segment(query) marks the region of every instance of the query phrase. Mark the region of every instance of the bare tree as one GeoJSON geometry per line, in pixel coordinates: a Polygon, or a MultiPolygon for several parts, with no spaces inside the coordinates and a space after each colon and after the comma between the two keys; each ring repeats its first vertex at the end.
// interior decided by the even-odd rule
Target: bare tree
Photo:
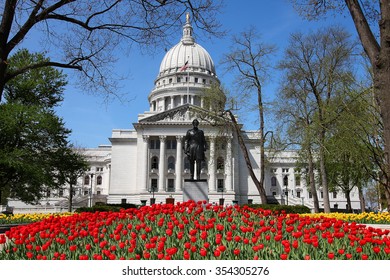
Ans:
{"type": "Polygon", "coordinates": [[[385,157],[385,169],[383,174],[385,185],[384,184],[388,204],[390,205],[390,109],[390,94],[388,90],[390,86],[390,0],[346,0],[342,1],[336,0],[320,0],[316,1],[306,0],[291,0],[301,15],[311,20],[316,19],[326,14],[330,11],[334,11],[338,13],[347,10],[352,19],[364,50],[368,57],[373,68],[374,82],[374,93],[378,104],[380,108],[380,114],[383,121],[383,130],[385,157]],[[376,30],[379,30],[379,36],[376,36],[376,30]]]}
{"type": "MultiPolygon", "coordinates": [[[[262,88],[263,83],[267,78],[270,67],[268,61],[269,57],[275,52],[275,47],[261,42],[258,33],[254,27],[250,27],[247,31],[241,32],[238,36],[233,36],[231,49],[229,53],[224,55],[222,62],[226,67],[227,71],[232,71],[236,73],[236,84],[240,93],[247,97],[255,93],[257,98],[256,110],[258,110],[259,118],[260,152],[260,177],[258,180],[251,168],[249,168],[251,176],[259,192],[263,204],[267,202],[264,186],[265,166],[265,136],[266,136],[264,120],[264,106],[262,88]]],[[[232,117],[233,125],[235,122],[232,117]]],[[[235,117],[231,114],[229,115],[235,117]]]]}
{"type": "Polygon", "coordinates": [[[122,44],[128,46],[137,45],[144,49],[151,50],[166,43],[166,40],[180,28],[186,12],[191,13],[195,24],[208,34],[219,35],[219,25],[215,16],[221,6],[221,1],[201,0],[113,0],[109,1],[93,0],[28,0],[24,1],[12,0],[5,0],[0,3],[0,56],[0,102],[5,84],[15,77],[29,70],[49,66],[78,70],[80,80],[79,84],[85,89],[95,92],[115,93],[117,84],[113,67],[113,63],[118,57],[118,45],[122,44]],[[33,37],[41,39],[39,52],[45,52],[50,59],[40,63],[32,63],[26,67],[9,70],[9,58],[12,53],[23,46],[26,39],[33,37]]]}

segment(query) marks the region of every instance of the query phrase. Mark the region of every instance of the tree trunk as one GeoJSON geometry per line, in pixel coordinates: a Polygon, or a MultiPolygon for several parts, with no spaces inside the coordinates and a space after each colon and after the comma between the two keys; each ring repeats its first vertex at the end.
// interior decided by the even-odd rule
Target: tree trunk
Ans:
{"type": "Polygon", "coordinates": [[[349,188],[346,192],[345,190],[346,201],[347,199],[347,204],[348,212],[351,213],[353,212],[351,201],[350,197],[350,193],[349,188]]]}
{"type": "Polygon", "coordinates": [[[2,19],[0,23],[0,102],[1,102],[3,94],[5,83],[7,68],[8,64],[7,63],[8,56],[10,51],[7,47],[7,43],[11,29],[15,14],[16,5],[17,1],[15,0],[6,0],[2,14],[2,19]]]}
{"type": "Polygon", "coordinates": [[[73,194],[73,185],[74,184],[70,183],[69,188],[69,200],[68,211],[71,212],[72,212],[72,208],[73,194]]]}
{"type": "Polygon", "coordinates": [[[265,168],[265,149],[264,144],[265,146],[265,141],[264,136],[265,138],[264,131],[264,113],[262,101],[261,89],[260,82],[259,85],[257,89],[258,99],[259,112],[260,132],[259,130],[260,138],[260,177],[258,190],[260,189],[264,191],[265,200],[265,204],[267,200],[264,188],[265,168]]]}
{"type": "Polygon", "coordinates": [[[312,194],[313,201],[314,207],[314,211],[315,213],[319,213],[320,212],[319,205],[319,201],[315,184],[314,164],[313,159],[311,148],[310,146],[308,149],[308,168],[310,189],[312,194]]]}
{"type": "Polygon", "coordinates": [[[365,200],[362,188],[362,186],[358,186],[358,190],[360,205],[361,211],[362,213],[365,212],[366,206],[365,200]]]}
{"type": "Polygon", "coordinates": [[[384,186],[384,190],[385,196],[387,203],[387,208],[389,211],[390,205],[390,191],[387,187],[386,189],[386,185],[390,185],[389,184],[389,182],[387,179],[387,184],[385,185],[382,186],[384,186]]]}
{"type": "MultiPolygon", "coordinates": [[[[365,17],[359,2],[358,0],[345,0],[353,20],[361,42],[365,51],[369,58],[373,69],[374,77],[374,91],[379,107],[384,129],[383,134],[385,146],[384,148],[385,154],[384,170],[386,174],[385,176],[389,178],[390,172],[390,108],[390,95],[389,91],[390,85],[390,0],[380,0],[380,19],[379,24],[380,40],[379,45],[365,17]]],[[[387,193],[390,194],[390,189],[389,179],[384,186],[387,193]]],[[[387,198],[388,205],[390,205],[390,195],[387,198]]]]}
{"type": "MultiPolygon", "coordinates": [[[[390,87],[390,50],[388,54],[389,57],[384,57],[384,54],[379,60],[380,62],[374,70],[374,90],[378,104],[379,104],[381,117],[383,121],[383,125],[384,149],[384,159],[385,165],[383,169],[385,172],[384,177],[389,179],[390,175],[390,164],[389,160],[390,150],[390,93],[387,91],[390,87]]],[[[386,192],[390,193],[390,181],[386,178],[384,186],[386,192]]],[[[390,205],[390,198],[387,198],[388,205],[390,205]]],[[[389,42],[390,45],[390,39],[389,42]]]]}
{"type": "Polygon", "coordinates": [[[319,150],[320,162],[321,182],[323,192],[323,196],[324,212],[326,213],[330,213],[330,204],[328,187],[327,176],[327,172],[325,162],[325,151],[324,147],[325,137],[325,130],[321,128],[320,137],[320,148],[319,150]]]}
{"type": "Polygon", "coordinates": [[[242,137],[240,128],[233,114],[228,110],[227,112],[233,124],[233,126],[237,135],[240,147],[243,153],[245,161],[246,161],[247,168],[251,178],[255,185],[259,193],[262,205],[263,204],[267,204],[267,200],[266,193],[264,187],[257,178],[254,172],[248,152],[243,138],[242,137]]]}

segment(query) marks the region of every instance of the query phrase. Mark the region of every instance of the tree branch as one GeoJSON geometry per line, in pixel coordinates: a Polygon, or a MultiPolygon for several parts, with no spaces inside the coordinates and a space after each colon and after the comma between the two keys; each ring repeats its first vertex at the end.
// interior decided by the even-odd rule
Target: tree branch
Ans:
{"type": "Polygon", "coordinates": [[[31,64],[25,67],[17,69],[16,71],[10,72],[6,74],[5,81],[7,82],[13,78],[30,70],[31,70],[44,67],[51,67],[49,66],[55,67],[71,69],[82,70],[82,66],[70,63],[69,64],[65,63],[46,61],[43,62],[35,63],[36,64],[31,64]]]}

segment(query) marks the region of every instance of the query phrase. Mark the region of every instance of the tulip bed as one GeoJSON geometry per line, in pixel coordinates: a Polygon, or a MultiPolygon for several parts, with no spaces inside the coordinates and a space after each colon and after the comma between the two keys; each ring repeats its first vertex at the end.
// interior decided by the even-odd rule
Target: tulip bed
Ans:
{"type": "Polygon", "coordinates": [[[304,214],[302,215],[307,215],[311,217],[326,217],[339,219],[344,221],[361,223],[368,224],[390,224],[390,213],[388,212],[377,213],[369,212],[365,212],[356,214],[346,213],[318,213],[304,214]]]}
{"type": "Polygon", "coordinates": [[[128,259],[165,259],[212,260],[216,259],[227,260],[247,260],[254,259],[277,260],[292,259],[296,260],[309,259],[319,260],[336,259],[342,260],[351,259],[373,259],[390,260],[390,231],[372,228],[360,224],[346,222],[335,218],[303,216],[296,214],[274,214],[270,211],[237,206],[223,207],[202,203],[186,202],[186,203],[146,206],[136,209],[129,209],[118,212],[81,213],[63,217],[52,216],[41,221],[12,228],[6,234],[8,240],[3,236],[0,240],[4,247],[0,252],[0,259],[48,259],[61,260],[70,259],[75,260],[128,259]]]}
{"type": "Polygon", "coordinates": [[[66,213],[42,213],[22,214],[16,214],[10,215],[0,214],[0,225],[13,224],[25,224],[40,221],[44,219],[48,218],[52,216],[59,216],[57,217],[69,216],[73,214],[69,212],[64,212],[66,213]]]}

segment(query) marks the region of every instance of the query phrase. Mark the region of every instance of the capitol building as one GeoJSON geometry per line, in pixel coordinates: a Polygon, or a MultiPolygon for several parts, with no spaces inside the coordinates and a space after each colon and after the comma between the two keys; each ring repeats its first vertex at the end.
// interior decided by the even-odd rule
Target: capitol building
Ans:
{"type": "MultiPolygon", "coordinates": [[[[238,143],[237,136],[230,125],[214,125],[203,118],[212,109],[205,100],[205,89],[220,84],[214,63],[209,53],[195,41],[189,17],[187,16],[180,41],[169,50],[162,59],[153,88],[147,97],[150,106],[140,113],[132,128],[114,129],[109,139],[112,145],[103,145],[96,148],[89,148],[82,151],[90,164],[90,169],[80,178],[74,188],[73,206],[87,206],[100,202],[116,204],[127,203],[148,205],[152,203],[182,202],[184,180],[190,178],[189,163],[183,149],[183,139],[195,118],[200,121],[199,128],[203,130],[207,141],[206,161],[201,170],[201,179],[207,180],[208,188],[208,202],[219,203],[223,199],[225,205],[232,204],[260,203],[260,195],[249,174],[243,154],[238,143]]],[[[301,171],[297,166],[297,151],[283,151],[275,153],[267,151],[266,155],[265,176],[264,186],[268,200],[274,203],[294,205],[306,205],[313,210],[312,194],[301,171]]],[[[255,174],[260,178],[260,144],[258,131],[242,131],[255,174]]],[[[69,189],[66,185],[63,190],[51,193],[36,207],[62,209],[67,210],[69,189]]],[[[346,199],[344,193],[336,192],[329,195],[331,208],[346,209],[346,199]]],[[[27,211],[33,207],[16,201],[9,201],[9,205],[14,207],[15,211],[27,211]]],[[[352,209],[360,209],[358,193],[355,187],[351,193],[352,209]]],[[[322,208],[322,190],[317,182],[317,194],[322,208]]]]}

